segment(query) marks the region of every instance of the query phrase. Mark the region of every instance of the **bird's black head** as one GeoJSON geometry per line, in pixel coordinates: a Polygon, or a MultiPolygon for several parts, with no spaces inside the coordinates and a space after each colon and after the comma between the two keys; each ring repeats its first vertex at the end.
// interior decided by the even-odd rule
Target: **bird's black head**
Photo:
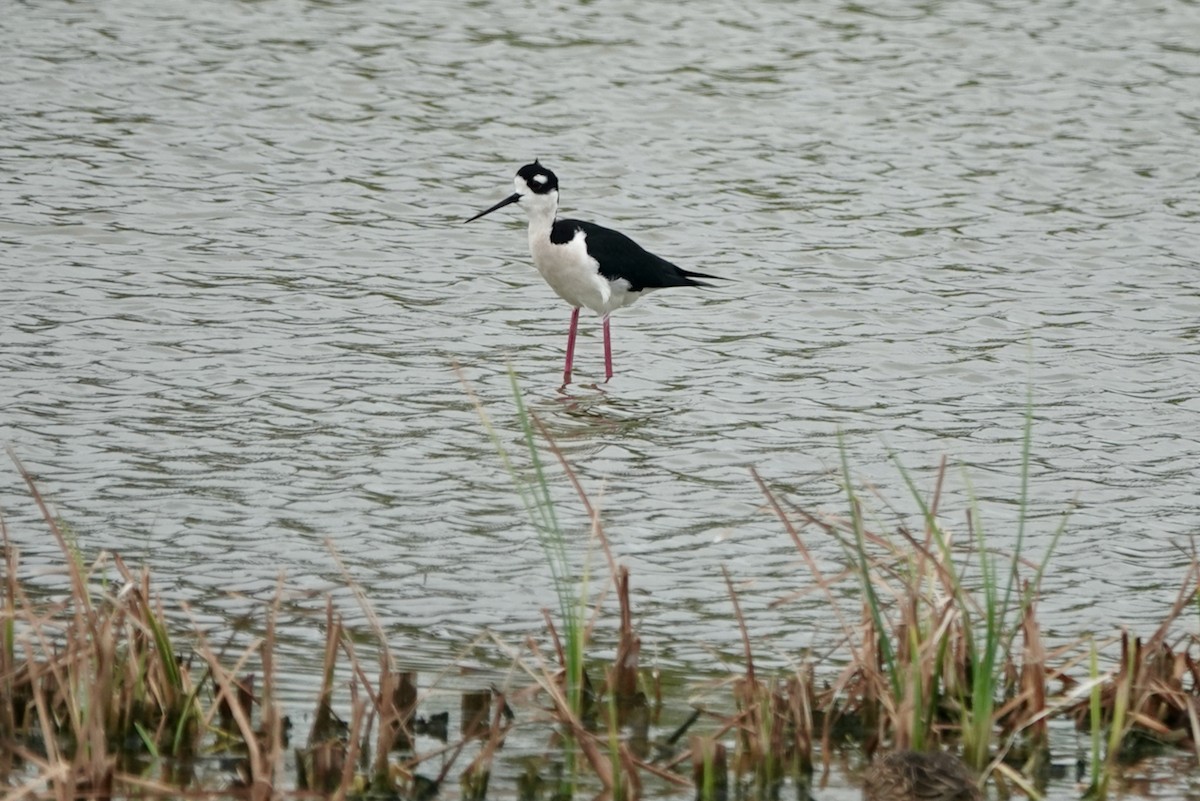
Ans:
{"type": "Polygon", "coordinates": [[[518,170],[517,176],[523,180],[531,192],[538,194],[547,194],[558,189],[558,180],[554,173],[540,164],[536,159],[533,163],[524,166],[518,170]]]}
{"type": "Polygon", "coordinates": [[[464,222],[470,222],[511,204],[524,202],[526,210],[532,215],[546,214],[553,220],[557,205],[558,182],[555,174],[535,160],[532,164],[526,165],[519,169],[514,179],[515,192],[490,208],[473,216],[464,222]]]}

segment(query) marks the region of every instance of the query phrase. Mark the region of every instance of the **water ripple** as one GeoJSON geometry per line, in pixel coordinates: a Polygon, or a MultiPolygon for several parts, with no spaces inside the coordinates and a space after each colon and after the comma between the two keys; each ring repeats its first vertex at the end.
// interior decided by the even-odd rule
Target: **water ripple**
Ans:
{"type": "MultiPolygon", "coordinates": [[[[1183,6],[947,4],[750,4],[734,15],[715,2],[649,8],[628,1],[555,7],[552,25],[532,7],[467,2],[400,6],[306,2],[148,4],[119,0],[98,7],[17,3],[0,30],[23,47],[0,56],[6,103],[1,214],[3,432],[89,547],[113,548],[152,565],[165,592],[189,600],[206,620],[246,613],[245,597],[271,596],[278,572],[308,592],[342,585],[327,539],[412,657],[436,662],[482,626],[517,634],[541,627],[539,606],[554,604],[547,566],[519,500],[453,367],[458,364],[510,450],[521,451],[507,376],[509,365],[602,511],[616,550],[632,564],[645,638],[667,664],[710,665],[711,650],[738,651],[718,567],[744,581],[746,613],[780,658],[837,634],[814,598],[771,611],[767,604],[806,586],[805,571],[747,472],[752,464],[794,504],[839,514],[841,448],[861,481],[911,513],[891,450],[927,485],[943,453],[967,471],[952,470],[942,508],[962,531],[971,491],[998,546],[1013,543],[1026,389],[1033,388],[1032,548],[1045,547],[1063,512],[1072,512],[1043,609],[1049,631],[1066,639],[1115,619],[1151,627],[1171,599],[1187,558],[1175,547],[1200,525],[1196,484],[1200,294],[1196,290],[1200,60],[1183,6]],[[560,172],[565,210],[623,228],[682,265],[734,279],[715,291],[659,294],[613,318],[618,379],[602,388],[598,322],[583,325],[576,367],[584,384],[557,392],[568,312],[530,269],[517,214],[461,225],[461,219],[504,196],[513,168],[536,155],[560,172]]],[[[0,475],[0,500],[27,561],[41,567],[55,556],[12,470],[0,475]]],[[[588,527],[568,485],[554,474],[563,520],[581,544],[588,527]]],[[[837,565],[837,543],[806,530],[821,563],[837,565]]],[[[880,524],[897,522],[880,500],[880,524]]]]}

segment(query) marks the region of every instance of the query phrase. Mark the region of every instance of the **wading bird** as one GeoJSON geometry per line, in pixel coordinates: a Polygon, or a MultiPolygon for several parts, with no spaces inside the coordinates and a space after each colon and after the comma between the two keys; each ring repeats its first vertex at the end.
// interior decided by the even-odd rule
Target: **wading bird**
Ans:
{"type": "Polygon", "coordinates": [[[526,210],[529,219],[528,236],[534,266],[555,292],[573,307],[562,384],[570,383],[580,307],[586,307],[602,316],[606,381],[613,377],[609,316],[612,312],[635,301],[645,292],[668,287],[711,286],[700,279],[720,279],[716,276],[685,270],[647,251],[622,233],[588,222],[557,217],[559,186],[556,175],[536,161],[519,169],[514,179],[515,193],[470,219],[468,223],[513,203],[518,203],[526,210]]]}

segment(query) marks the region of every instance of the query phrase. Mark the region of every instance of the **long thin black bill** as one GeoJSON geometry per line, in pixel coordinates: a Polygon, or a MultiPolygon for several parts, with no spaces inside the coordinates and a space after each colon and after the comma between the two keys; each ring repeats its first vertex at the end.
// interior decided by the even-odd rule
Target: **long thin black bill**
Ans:
{"type": "Polygon", "coordinates": [[[521,197],[519,193],[514,193],[490,208],[463,222],[468,223],[482,217],[503,207],[519,201],[521,197]]]}

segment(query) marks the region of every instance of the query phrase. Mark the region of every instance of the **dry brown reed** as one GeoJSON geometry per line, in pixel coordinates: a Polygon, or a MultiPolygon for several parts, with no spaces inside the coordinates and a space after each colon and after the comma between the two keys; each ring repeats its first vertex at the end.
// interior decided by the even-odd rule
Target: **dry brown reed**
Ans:
{"type": "MultiPolygon", "coordinates": [[[[1192,552],[1189,568],[1174,602],[1155,632],[1145,640],[1124,630],[1119,635],[1120,653],[1114,673],[1100,688],[1101,719],[1105,725],[1119,727],[1114,740],[1123,747],[1135,753],[1147,744],[1169,745],[1187,748],[1195,753],[1200,764],[1200,656],[1194,653],[1198,640],[1193,636],[1170,638],[1173,626],[1184,611],[1195,604],[1200,591],[1200,559],[1192,552]]],[[[1084,698],[1068,709],[1080,728],[1087,728],[1088,701],[1084,698]]]]}

